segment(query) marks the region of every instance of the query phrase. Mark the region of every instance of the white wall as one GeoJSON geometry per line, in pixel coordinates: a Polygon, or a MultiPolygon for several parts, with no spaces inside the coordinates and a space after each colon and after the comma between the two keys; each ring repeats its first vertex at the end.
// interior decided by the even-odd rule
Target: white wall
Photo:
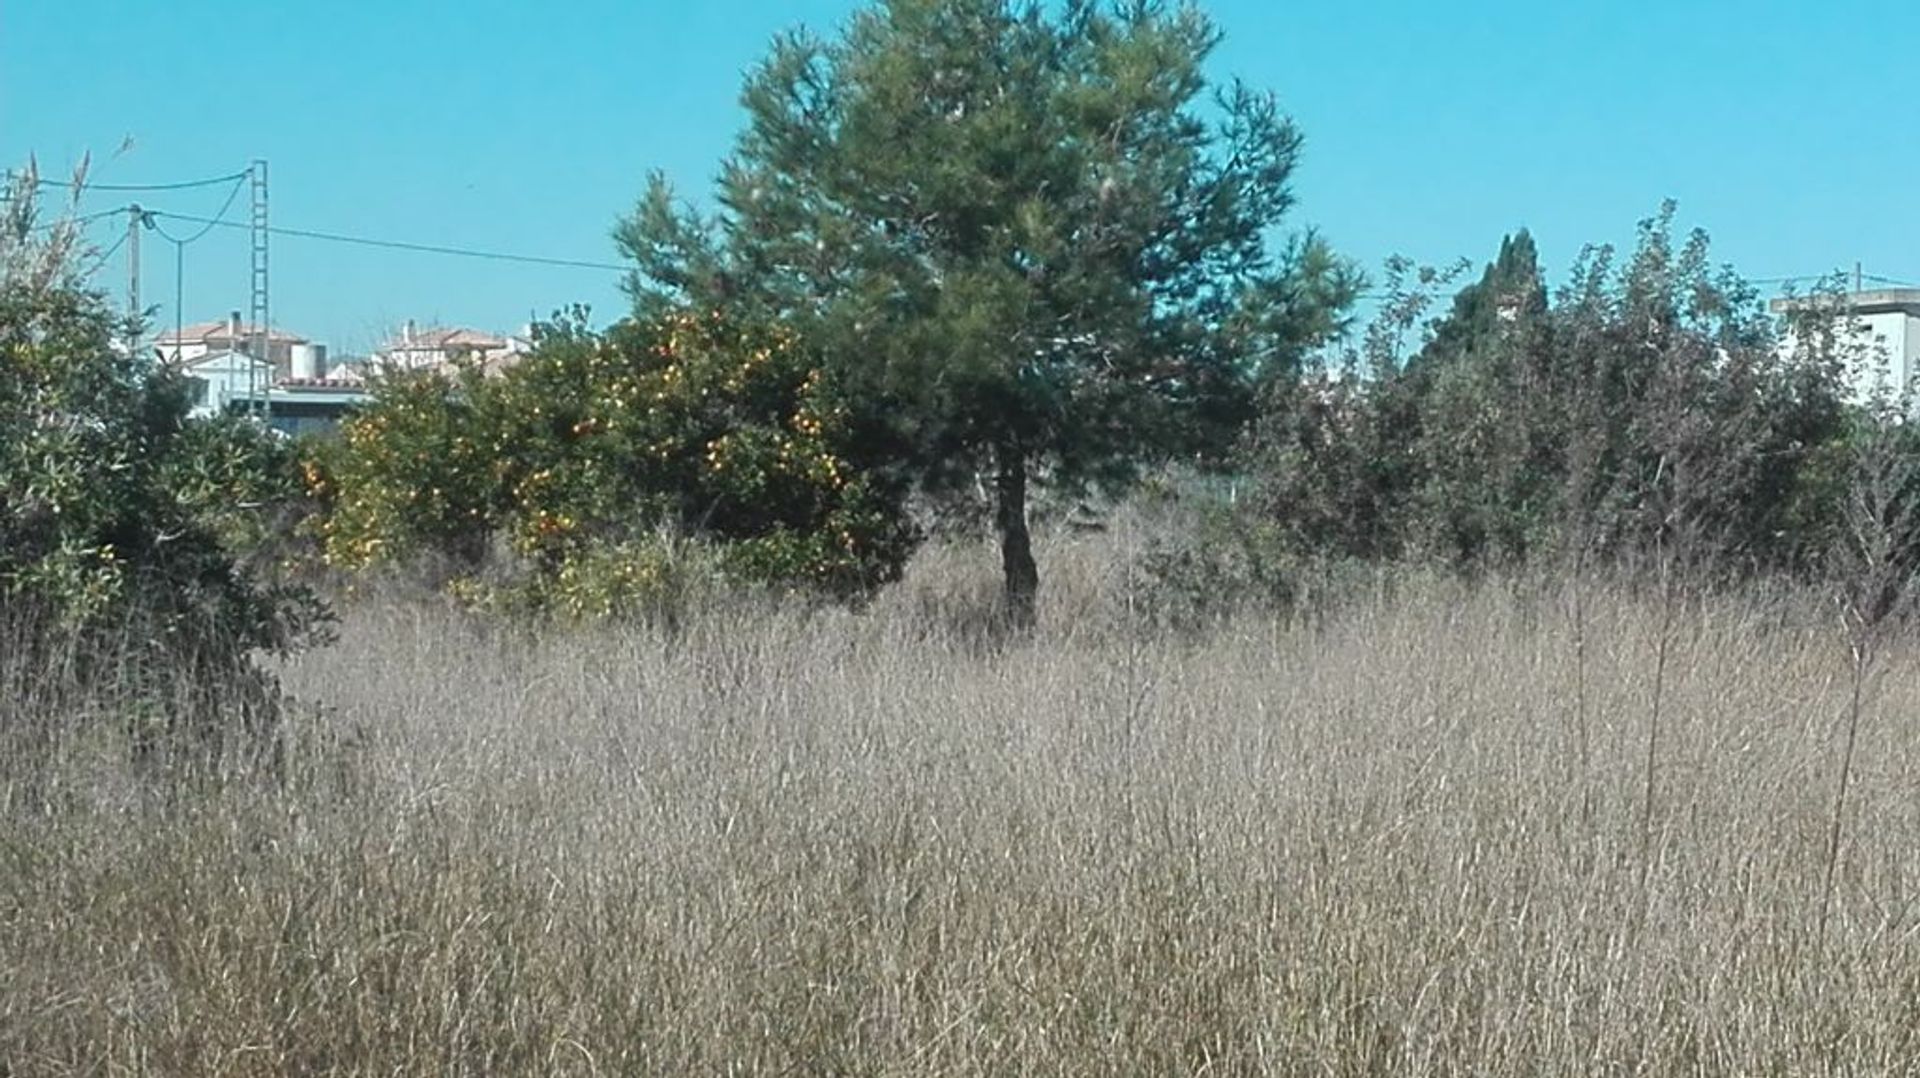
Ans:
{"type": "MultiPolygon", "coordinates": [[[[231,349],[223,332],[212,344],[201,341],[190,340],[178,346],[168,342],[155,345],[170,362],[190,364],[200,357],[218,352],[225,352],[231,349]]],[[[281,377],[287,376],[291,371],[292,341],[272,341],[268,347],[268,356],[273,360],[277,374],[281,377]]],[[[242,339],[241,348],[252,348],[255,342],[250,339],[242,339]]]]}
{"type": "Polygon", "coordinates": [[[181,345],[167,343],[157,346],[168,362],[176,363],[191,362],[213,350],[203,342],[190,341],[181,345]]]}
{"type": "Polygon", "coordinates": [[[1856,316],[1863,329],[1865,337],[1881,366],[1878,370],[1869,368],[1856,373],[1855,391],[1862,400],[1869,397],[1877,385],[1883,385],[1889,392],[1897,392],[1909,384],[1920,369],[1920,320],[1902,310],[1863,314],[1856,316]]]}
{"type": "Polygon", "coordinates": [[[189,363],[186,373],[205,386],[204,393],[197,396],[191,413],[196,416],[211,416],[226,411],[231,402],[248,399],[250,390],[263,396],[274,378],[271,364],[257,363],[247,356],[230,353],[222,353],[196,363],[189,363]]]}

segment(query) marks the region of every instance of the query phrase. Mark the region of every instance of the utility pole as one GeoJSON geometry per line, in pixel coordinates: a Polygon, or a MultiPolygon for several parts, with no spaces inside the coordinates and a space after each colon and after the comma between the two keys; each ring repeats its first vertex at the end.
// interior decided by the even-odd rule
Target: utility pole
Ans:
{"type": "Polygon", "coordinates": [[[144,222],[144,212],[138,203],[128,206],[128,231],[127,238],[129,274],[128,279],[128,333],[127,346],[129,358],[137,357],[140,336],[139,321],[141,316],[140,283],[140,236],[144,222]]]}

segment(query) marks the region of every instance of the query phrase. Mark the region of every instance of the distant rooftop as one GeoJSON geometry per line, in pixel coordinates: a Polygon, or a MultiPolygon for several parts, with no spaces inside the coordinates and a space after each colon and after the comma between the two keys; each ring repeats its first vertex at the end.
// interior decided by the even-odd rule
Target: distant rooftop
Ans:
{"type": "Polygon", "coordinates": [[[468,328],[437,327],[413,330],[410,342],[403,333],[394,335],[386,345],[391,350],[451,350],[456,349],[489,350],[507,348],[510,342],[506,337],[468,328]]]}
{"type": "MultiPolygon", "coordinates": [[[[186,344],[211,344],[215,342],[230,342],[232,338],[229,322],[223,320],[189,324],[177,330],[167,330],[156,339],[156,343],[161,345],[186,344]]],[[[280,329],[271,329],[269,335],[269,341],[275,343],[301,344],[309,343],[309,339],[280,329]]],[[[253,339],[257,334],[257,325],[252,323],[241,323],[240,328],[241,339],[253,339]]]]}
{"type": "Polygon", "coordinates": [[[191,370],[215,365],[221,361],[235,361],[261,367],[273,367],[272,360],[256,358],[243,351],[228,349],[219,349],[195,356],[185,360],[181,365],[185,369],[191,370]]]}
{"type": "Polygon", "coordinates": [[[1837,298],[1844,302],[1848,310],[1856,314],[1905,313],[1920,318],[1920,288],[1893,288],[1851,292],[1839,297],[1817,294],[1774,299],[1769,306],[1776,313],[1822,307],[1837,298]]]}
{"type": "Polygon", "coordinates": [[[282,379],[273,384],[272,391],[276,393],[291,394],[299,397],[316,398],[338,397],[342,399],[358,399],[367,395],[368,391],[364,383],[331,378],[314,380],[300,379],[282,379]]]}

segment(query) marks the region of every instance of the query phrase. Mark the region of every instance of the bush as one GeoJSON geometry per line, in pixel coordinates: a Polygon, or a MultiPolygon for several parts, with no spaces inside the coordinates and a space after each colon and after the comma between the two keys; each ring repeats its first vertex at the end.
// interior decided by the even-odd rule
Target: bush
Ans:
{"type": "Polygon", "coordinates": [[[428,554],[447,555],[471,569],[461,590],[477,602],[546,608],[570,615],[617,614],[645,605],[682,539],[706,545],[714,572],[737,584],[857,598],[896,578],[918,538],[904,511],[904,487],[885,470],[890,456],[878,422],[837,389],[802,342],[778,325],[733,319],[723,312],[681,313],[593,332],[574,314],[542,327],[534,353],[496,377],[474,370],[393,375],[378,382],[373,403],[346,423],[345,437],[310,461],[309,483],[328,508],[319,526],[329,562],[352,570],[428,554]]]}
{"type": "Polygon", "coordinates": [[[324,610],[301,588],[267,582],[240,563],[237,546],[260,526],[247,515],[269,509],[276,486],[274,453],[263,435],[190,420],[182,379],[119,344],[133,333],[79,269],[85,252],[70,221],[37,226],[32,169],[16,180],[0,232],[0,598],[12,646],[78,654],[80,664],[130,672],[135,697],[162,711],[170,726],[207,712],[189,703],[205,692],[246,681],[268,711],[272,684],[250,659],[254,651],[286,652],[307,640],[325,623],[324,610]]]}
{"type": "Polygon", "coordinates": [[[1296,554],[1383,561],[1410,558],[1475,573],[1535,560],[1671,565],[1717,580],[1770,572],[1811,579],[1834,536],[1847,434],[1857,419],[1846,403],[1846,384],[1860,357],[1845,341],[1805,326],[1784,337],[1750,285],[1710,261],[1703,233],[1676,242],[1670,206],[1641,226],[1638,247],[1617,267],[1608,248],[1590,249],[1551,304],[1529,238],[1511,238],[1481,280],[1460,292],[1447,316],[1421,325],[1442,276],[1393,265],[1382,314],[1344,366],[1274,388],[1246,459],[1259,485],[1254,512],[1296,554]]]}

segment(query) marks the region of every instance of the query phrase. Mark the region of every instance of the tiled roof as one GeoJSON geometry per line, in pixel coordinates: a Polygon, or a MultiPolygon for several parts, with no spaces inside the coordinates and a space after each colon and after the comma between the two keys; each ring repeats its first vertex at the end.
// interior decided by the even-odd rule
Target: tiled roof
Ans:
{"type": "Polygon", "coordinates": [[[219,350],[205,353],[185,360],[181,365],[185,369],[194,369],[209,365],[222,360],[243,360],[260,367],[273,367],[272,360],[255,359],[246,353],[229,350],[219,350]]]}
{"type": "MultiPolygon", "coordinates": [[[[229,323],[223,320],[196,323],[183,326],[178,331],[168,330],[156,339],[156,344],[169,345],[180,343],[207,343],[230,340],[229,323]]],[[[271,342],[296,344],[309,343],[308,338],[274,327],[268,336],[271,342]]],[[[240,327],[242,338],[252,338],[257,333],[253,323],[242,323],[240,327]]]]}
{"type": "Polygon", "coordinates": [[[284,378],[273,383],[275,389],[303,392],[333,392],[345,390],[364,391],[364,385],[360,381],[328,377],[319,379],[284,378]]]}
{"type": "Polygon", "coordinates": [[[394,335],[387,344],[388,350],[414,350],[418,351],[459,349],[490,350],[505,348],[509,343],[506,338],[474,329],[456,328],[415,329],[410,343],[403,333],[394,335]]]}

